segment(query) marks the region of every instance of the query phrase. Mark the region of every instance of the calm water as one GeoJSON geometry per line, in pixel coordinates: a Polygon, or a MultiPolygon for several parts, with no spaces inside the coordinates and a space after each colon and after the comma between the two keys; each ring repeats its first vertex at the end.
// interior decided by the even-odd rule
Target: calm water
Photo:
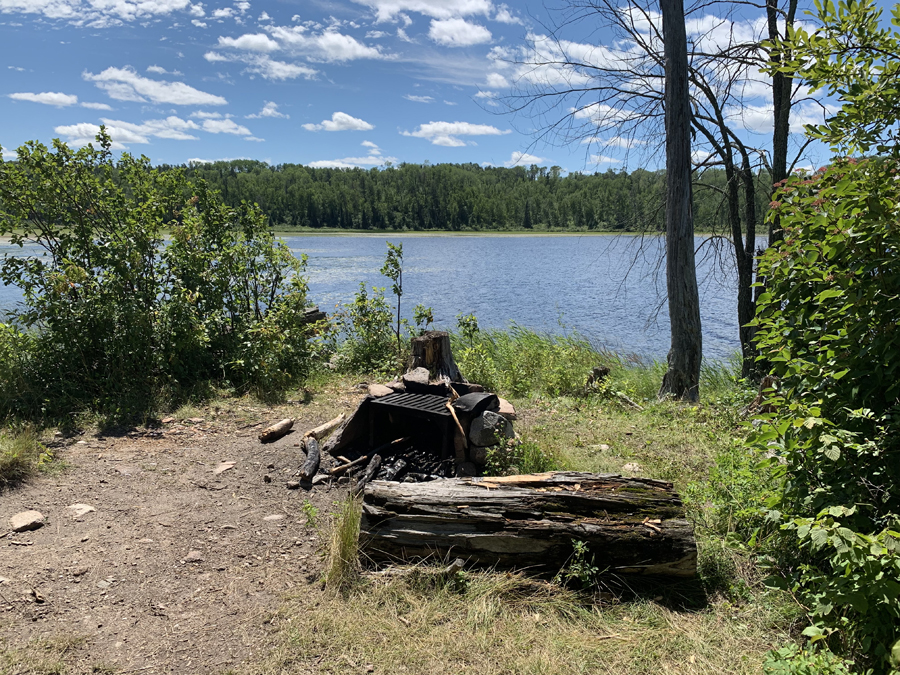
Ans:
{"type": "MultiPolygon", "coordinates": [[[[482,327],[506,328],[512,323],[555,333],[577,331],[602,346],[651,358],[664,359],[669,346],[669,327],[665,299],[664,241],[660,238],[632,236],[422,236],[389,235],[386,239],[404,245],[403,304],[407,316],[417,302],[432,307],[438,327],[455,327],[457,313],[475,313],[482,327]]],[[[336,304],[351,300],[361,280],[368,286],[389,287],[390,281],[378,274],[386,253],[385,238],[365,236],[288,236],[283,238],[294,253],[309,255],[308,275],[311,300],[330,313],[336,304]]],[[[705,357],[724,360],[737,351],[736,280],[729,256],[718,262],[709,254],[710,246],[697,237],[698,261],[705,357]]],[[[18,289],[0,286],[0,309],[11,309],[20,297],[18,289]]],[[[28,254],[20,249],[0,244],[0,253],[28,254]]]]}

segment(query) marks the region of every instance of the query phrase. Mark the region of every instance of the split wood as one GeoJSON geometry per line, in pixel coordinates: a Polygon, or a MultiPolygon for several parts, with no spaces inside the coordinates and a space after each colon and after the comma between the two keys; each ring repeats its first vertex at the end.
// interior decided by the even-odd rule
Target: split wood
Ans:
{"type": "Polygon", "coordinates": [[[286,418],[272,425],[261,431],[258,437],[261,442],[265,443],[274,441],[284,436],[292,429],[294,422],[293,418],[286,418]]]}

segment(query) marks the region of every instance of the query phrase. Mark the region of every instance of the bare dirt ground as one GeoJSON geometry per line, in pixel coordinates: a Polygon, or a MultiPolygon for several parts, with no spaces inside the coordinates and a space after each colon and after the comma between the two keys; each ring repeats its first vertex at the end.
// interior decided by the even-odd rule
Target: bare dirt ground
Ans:
{"type": "MultiPolygon", "coordinates": [[[[67,467],[54,475],[43,475],[0,495],[0,536],[5,532],[9,516],[35,508],[48,519],[41,529],[0,537],[0,651],[23,654],[36,645],[66,643],[62,673],[222,673],[260,659],[275,640],[272,625],[284,596],[320,579],[322,563],[318,530],[308,523],[308,515],[318,513],[320,522],[345,495],[342,486],[324,483],[309,490],[288,488],[305,456],[297,444],[303,432],[355,406],[359,397],[345,392],[338,398],[274,409],[244,407],[227,411],[199,410],[196,418],[171,420],[156,429],[121,430],[118,435],[90,433],[58,441],[57,453],[67,467]],[[294,433],[263,446],[255,436],[265,425],[285,417],[296,417],[294,433]],[[82,503],[96,509],[78,516],[69,506],[82,503]],[[233,468],[214,474],[221,462],[234,462],[233,468]]],[[[49,672],[23,658],[0,657],[0,673],[49,672]]]]}

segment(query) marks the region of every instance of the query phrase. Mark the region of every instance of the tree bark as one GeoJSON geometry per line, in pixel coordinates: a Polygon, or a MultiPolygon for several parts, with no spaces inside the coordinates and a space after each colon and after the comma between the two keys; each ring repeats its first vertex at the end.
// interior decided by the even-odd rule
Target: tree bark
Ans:
{"type": "Polygon", "coordinates": [[[696,547],[691,526],[685,519],[683,505],[670,483],[649,479],[571,472],[553,472],[524,476],[449,479],[422,483],[371,482],[364,491],[361,536],[364,555],[374,560],[396,560],[411,561],[437,557],[459,556],[471,564],[531,570],[553,575],[567,563],[572,554],[572,540],[585,542],[596,566],[611,574],[690,577],[696,574],[696,547]]]}
{"type": "Polygon", "coordinates": [[[666,249],[668,302],[671,330],[671,345],[668,357],[668,369],[664,376],[659,395],[694,401],[699,400],[699,379],[702,354],[702,339],[698,289],[696,277],[692,207],[690,130],[691,114],[688,81],[687,48],[683,0],[660,0],[663,26],[665,69],[666,177],[667,183],[666,206],[666,249]]]}

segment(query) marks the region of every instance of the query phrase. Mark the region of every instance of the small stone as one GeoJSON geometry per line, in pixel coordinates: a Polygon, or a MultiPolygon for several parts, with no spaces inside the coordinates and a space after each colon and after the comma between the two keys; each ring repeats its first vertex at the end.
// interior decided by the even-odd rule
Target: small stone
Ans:
{"type": "Polygon", "coordinates": [[[88,513],[96,511],[95,507],[85,504],[81,503],[77,503],[67,507],[68,510],[70,510],[75,518],[80,518],[88,513]]]}
{"type": "Polygon", "coordinates": [[[498,439],[507,438],[512,438],[514,434],[511,423],[505,418],[496,413],[489,411],[485,411],[479,416],[472,420],[469,433],[469,438],[473,445],[483,447],[494,445],[498,439]]]}
{"type": "Polygon", "coordinates": [[[74,577],[79,577],[85,575],[89,571],[87,566],[82,566],[80,567],[76,567],[71,570],[71,575],[74,577]]]}
{"type": "Polygon", "coordinates": [[[170,424],[176,421],[174,417],[166,417],[161,420],[162,424],[170,424]]]}
{"type": "Polygon", "coordinates": [[[329,480],[330,476],[326,474],[316,474],[312,479],[312,484],[313,486],[321,484],[329,480]]]}
{"type": "Polygon", "coordinates": [[[372,396],[378,398],[389,395],[394,393],[394,390],[385,385],[379,384],[370,384],[368,387],[368,393],[372,396]]]}
{"type": "Polygon", "coordinates": [[[601,444],[598,446],[600,451],[608,451],[610,448],[611,447],[607,444],[601,444]]]}
{"type": "Polygon", "coordinates": [[[420,367],[410,371],[403,375],[403,382],[406,384],[413,383],[415,384],[428,385],[430,376],[428,369],[420,367]]]}
{"type": "Polygon", "coordinates": [[[300,482],[298,481],[288,481],[286,484],[287,489],[291,490],[295,490],[300,488],[300,482]]]}
{"type": "Polygon", "coordinates": [[[9,520],[10,529],[14,532],[22,532],[31,530],[35,530],[43,526],[45,518],[41,513],[35,510],[30,510],[15,514],[9,520]]]}
{"type": "Polygon", "coordinates": [[[96,583],[97,588],[104,589],[108,589],[111,585],[110,581],[105,580],[101,580],[96,583]]]}
{"type": "Polygon", "coordinates": [[[498,414],[504,417],[508,420],[512,421],[517,419],[515,408],[510,402],[505,399],[498,397],[499,405],[498,414]]]}
{"type": "Polygon", "coordinates": [[[145,544],[154,543],[154,540],[149,538],[143,538],[137,541],[139,543],[145,544]]]}
{"type": "Polygon", "coordinates": [[[76,444],[81,445],[87,445],[87,441],[81,440],[80,440],[76,442],[76,444]]]}
{"type": "Polygon", "coordinates": [[[276,468],[275,465],[270,463],[270,464],[267,465],[267,469],[272,470],[273,470],[276,468]]]}
{"type": "Polygon", "coordinates": [[[218,475],[226,471],[232,469],[236,465],[236,461],[223,461],[218,464],[213,471],[214,475],[218,475]]]}
{"type": "Polygon", "coordinates": [[[190,422],[197,424],[205,422],[204,418],[197,417],[193,417],[186,420],[190,422]]]}
{"type": "Polygon", "coordinates": [[[641,471],[642,467],[637,463],[627,463],[621,468],[626,472],[633,473],[637,473],[641,471]]]}
{"type": "Polygon", "coordinates": [[[198,563],[203,561],[203,558],[201,552],[197,550],[191,550],[186,556],[182,562],[189,563],[198,563]]]}
{"type": "Polygon", "coordinates": [[[393,392],[400,393],[405,393],[406,388],[402,381],[394,380],[395,381],[388,382],[385,386],[392,390],[393,392]]]}
{"type": "Polygon", "coordinates": [[[263,476],[263,479],[264,483],[271,483],[273,479],[272,478],[270,475],[267,474],[263,476]]]}
{"type": "Polygon", "coordinates": [[[273,514],[267,516],[263,518],[264,521],[271,522],[277,521],[281,520],[285,518],[284,514],[273,514]]]}

